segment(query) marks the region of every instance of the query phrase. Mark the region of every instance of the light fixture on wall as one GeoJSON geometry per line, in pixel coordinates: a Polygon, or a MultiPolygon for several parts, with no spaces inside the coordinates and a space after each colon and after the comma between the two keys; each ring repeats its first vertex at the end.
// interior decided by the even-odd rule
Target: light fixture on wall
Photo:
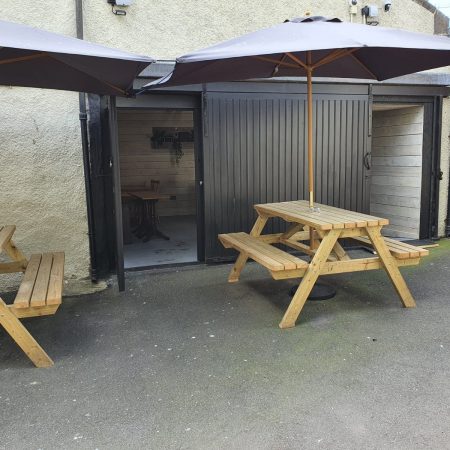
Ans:
{"type": "Polygon", "coordinates": [[[111,4],[112,10],[112,12],[116,15],[124,16],[126,15],[126,11],[122,9],[116,9],[117,5],[119,7],[126,7],[130,6],[133,2],[135,0],[107,0],[107,4],[111,4]]]}

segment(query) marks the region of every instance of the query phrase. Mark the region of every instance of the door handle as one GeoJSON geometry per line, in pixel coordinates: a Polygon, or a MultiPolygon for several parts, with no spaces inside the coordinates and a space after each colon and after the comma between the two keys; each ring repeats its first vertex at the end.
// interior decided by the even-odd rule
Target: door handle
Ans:
{"type": "Polygon", "coordinates": [[[367,152],[364,156],[363,161],[364,165],[367,170],[370,170],[371,168],[371,152],[367,152]]]}

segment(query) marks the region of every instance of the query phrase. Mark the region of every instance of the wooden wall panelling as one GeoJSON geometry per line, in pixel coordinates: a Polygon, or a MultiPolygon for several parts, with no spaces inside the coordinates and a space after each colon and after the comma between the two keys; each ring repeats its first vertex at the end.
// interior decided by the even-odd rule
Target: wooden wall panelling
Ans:
{"type": "Polygon", "coordinates": [[[153,149],[151,143],[152,127],[193,127],[193,115],[191,111],[174,111],[152,110],[139,111],[135,110],[122,110],[118,115],[120,155],[121,183],[123,189],[143,186],[152,179],[160,179],[160,192],[176,195],[176,200],[168,200],[160,201],[158,205],[158,212],[159,216],[180,215],[195,215],[196,202],[195,191],[195,156],[193,143],[183,143],[183,150],[184,154],[177,165],[173,149],[153,149]]]}
{"type": "Polygon", "coordinates": [[[422,161],[423,123],[423,106],[373,112],[372,165],[371,173],[370,206],[371,213],[390,219],[390,225],[384,229],[385,234],[397,237],[414,238],[419,238],[422,161]]]}

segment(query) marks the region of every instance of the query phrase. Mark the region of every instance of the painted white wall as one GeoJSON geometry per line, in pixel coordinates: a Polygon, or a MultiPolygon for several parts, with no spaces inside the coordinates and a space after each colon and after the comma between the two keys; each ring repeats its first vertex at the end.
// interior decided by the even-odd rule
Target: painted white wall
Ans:
{"type": "MultiPolygon", "coordinates": [[[[66,278],[78,280],[89,276],[89,260],[86,209],[80,131],[78,115],[78,93],[14,87],[0,87],[0,171],[0,224],[17,224],[17,230],[14,237],[17,244],[29,257],[30,253],[51,250],[62,250],[66,252],[66,278]]],[[[51,5],[31,1],[2,1],[2,19],[27,24],[51,31],[72,36],[76,34],[74,1],[54,0],[51,5]]],[[[0,290],[16,287],[19,276],[0,276],[0,290]]]]}

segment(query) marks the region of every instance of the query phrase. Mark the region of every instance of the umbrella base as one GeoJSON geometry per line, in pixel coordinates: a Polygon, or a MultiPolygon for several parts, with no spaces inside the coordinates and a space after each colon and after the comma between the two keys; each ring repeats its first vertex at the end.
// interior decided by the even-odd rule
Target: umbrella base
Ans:
{"type": "MultiPolygon", "coordinates": [[[[327,300],[332,298],[336,296],[337,291],[333,286],[324,283],[319,282],[314,285],[309,296],[308,295],[308,300],[318,301],[319,300],[327,300]]],[[[294,286],[289,293],[291,297],[296,293],[298,286],[294,286]]]]}

